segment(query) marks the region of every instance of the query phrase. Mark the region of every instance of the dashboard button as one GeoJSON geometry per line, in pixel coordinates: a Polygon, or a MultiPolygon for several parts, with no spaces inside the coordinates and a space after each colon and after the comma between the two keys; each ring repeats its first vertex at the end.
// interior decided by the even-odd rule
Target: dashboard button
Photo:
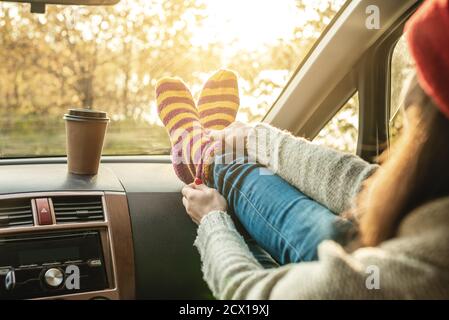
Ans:
{"type": "Polygon", "coordinates": [[[45,283],[51,287],[55,287],[54,288],[58,287],[63,283],[64,277],[64,276],[61,270],[57,268],[49,268],[45,273],[44,277],[45,283]]]}
{"type": "Polygon", "coordinates": [[[46,198],[37,198],[39,199],[35,199],[36,203],[38,221],[39,226],[40,225],[49,225],[53,224],[52,214],[51,213],[48,199],[46,198]]]}

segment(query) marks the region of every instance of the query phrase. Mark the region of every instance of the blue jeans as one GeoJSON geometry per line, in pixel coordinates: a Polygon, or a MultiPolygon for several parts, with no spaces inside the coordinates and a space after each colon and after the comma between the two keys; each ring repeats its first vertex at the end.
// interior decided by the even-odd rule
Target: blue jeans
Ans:
{"type": "Polygon", "coordinates": [[[217,189],[227,200],[230,215],[235,215],[248,234],[281,265],[293,262],[317,260],[317,247],[323,240],[330,239],[338,241],[353,227],[351,222],[336,215],[324,206],[309,198],[287,182],[261,165],[253,163],[246,163],[244,157],[222,165],[219,160],[214,164],[212,177],[209,185],[217,189]]]}

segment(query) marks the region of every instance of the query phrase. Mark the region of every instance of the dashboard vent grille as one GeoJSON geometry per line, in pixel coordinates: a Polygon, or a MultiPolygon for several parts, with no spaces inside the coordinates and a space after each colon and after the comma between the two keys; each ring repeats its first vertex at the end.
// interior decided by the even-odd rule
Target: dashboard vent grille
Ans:
{"type": "Polygon", "coordinates": [[[104,221],[104,213],[101,196],[69,196],[67,197],[53,197],[52,199],[56,221],[58,223],[75,223],[79,222],[104,221]]]}
{"type": "Polygon", "coordinates": [[[16,227],[23,226],[30,226],[34,225],[32,208],[30,199],[8,199],[6,200],[0,200],[0,228],[16,227]]]}

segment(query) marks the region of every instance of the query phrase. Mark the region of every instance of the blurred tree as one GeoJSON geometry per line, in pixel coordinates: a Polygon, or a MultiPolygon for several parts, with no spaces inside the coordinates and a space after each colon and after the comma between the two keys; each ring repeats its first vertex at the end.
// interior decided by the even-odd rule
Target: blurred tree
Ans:
{"type": "MultiPolygon", "coordinates": [[[[288,27],[279,39],[261,44],[255,49],[238,42],[242,34],[229,32],[229,42],[217,37],[200,43],[194,42],[196,32],[205,32],[210,0],[123,0],[115,7],[90,7],[48,6],[46,15],[30,14],[28,5],[0,3],[0,156],[64,154],[64,136],[62,114],[70,107],[96,108],[107,111],[112,118],[105,150],[109,154],[166,153],[170,146],[167,136],[157,117],[154,90],[157,79],[164,76],[182,77],[197,95],[205,78],[216,69],[226,67],[236,70],[240,77],[241,104],[240,121],[259,121],[266,113],[304,57],[344,2],[344,0],[293,0],[297,16],[294,28],[288,27]]],[[[357,105],[351,102],[322,136],[323,142],[347,150],[357,129],[352,120],[356,114],[357,105]],[[344,141],[338,138],[331,141],[329,137],[346,137],[344,141]]],[[[235,2],[236,10],[242,4],[235,2]]]]}

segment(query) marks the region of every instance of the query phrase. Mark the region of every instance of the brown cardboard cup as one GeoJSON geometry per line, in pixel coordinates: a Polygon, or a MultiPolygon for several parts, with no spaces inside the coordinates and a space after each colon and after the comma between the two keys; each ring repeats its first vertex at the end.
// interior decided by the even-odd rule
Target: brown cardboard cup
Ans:
{"type": "Polygon", "coordinates": [[[66,126],[66,143],[68,163],[68,170],[70,173],[86,175],[93,175],[97,174],[100,162],[104,139],[109,120],[106,113],[101,111],[96,111],[88,109],[70,109],[68,113],[64,115],[66,126]]]}

